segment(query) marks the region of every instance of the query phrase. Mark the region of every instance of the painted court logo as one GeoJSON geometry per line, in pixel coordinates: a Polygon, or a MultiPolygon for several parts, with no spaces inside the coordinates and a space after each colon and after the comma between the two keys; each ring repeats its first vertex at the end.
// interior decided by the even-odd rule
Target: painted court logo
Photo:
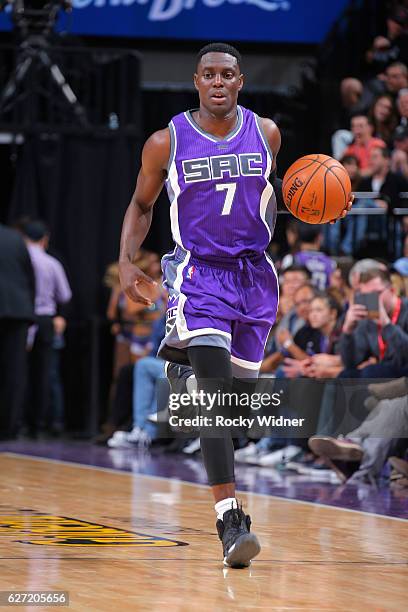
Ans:
{"type": "Polygon", "coordinates": [[[113,546],[152,547],[167,547],[188,545],[186,543],[127,530],[72,518],[43,514],[36,514],[30,511],[24,510],[20,514],[12,515],[0,515],[0,537],[14,535],[18,537],[17,541],[24,544],[52,546],[96,546],[100,547],[113,546]]]}

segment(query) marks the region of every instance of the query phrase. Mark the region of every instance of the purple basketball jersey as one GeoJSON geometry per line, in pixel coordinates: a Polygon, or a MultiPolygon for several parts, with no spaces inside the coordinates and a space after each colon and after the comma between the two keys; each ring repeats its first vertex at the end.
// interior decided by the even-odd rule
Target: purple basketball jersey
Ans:
{"type": "Polygon", "coordinates": [[[330,257],[323,253],[318,251],[300,251],[295,256],[295,260],[296,264],[306,267],[311,274],[311,280],[314,286],[323,291],[329,286],[330,281],[330,277],[336,265],[330,257]]]}
{"type": "Polygon", "coordinates": [[[273,188],[268,179],[273,161],[272,153],[263,134],[259,119],[253,112],[238,105],[237,110],[237,126],[224,138],[220,139],[202,130],[195,122],[190,111],[175,116],[169,124],[172,145],[166,185],[171,205],[170,210],[173,239],[179,246],[199,257],[238,257],[252,253],[264,253],[271,239],[276,217],[276,201],[273,188]]]}

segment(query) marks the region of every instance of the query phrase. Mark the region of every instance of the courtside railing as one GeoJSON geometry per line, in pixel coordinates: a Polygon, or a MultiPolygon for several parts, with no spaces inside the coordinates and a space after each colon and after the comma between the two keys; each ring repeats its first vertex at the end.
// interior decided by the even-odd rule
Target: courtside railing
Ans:
{"type": "MultiPolygon", "coordinates": [[[[341,227],[340,232],[337,233],[338,243],[333,245],[332,253],[340,250],[340,242],[346,230],[346,224],[352,223],[353,240],[356,244],[356,254],[360,245],[356,241],[357,231],[357,227],[356,218],[361,217],[377,218],[381,222],[376,224],[367,219],[367,232],[366,237],[367,241],[383,242],[386,250],[386,255],[391,261],[402,255],[402,242],[404,233],[403,222],[403,218],[408,216],[408,192],[401,192],[399,195],[399,206],[393,207],[388,197],[378,192],[354,192],[355,198],[355,202],[359,205],[352,208],[346,219],[339,222],[341,227]],[[362,205],[364,200],[382,200],[387,202],[388,208],[380,207],[370,207],[362,205]]],[[[278,215],[288,215],[291,213],[286,210],[279,210],[278,215]]]]}

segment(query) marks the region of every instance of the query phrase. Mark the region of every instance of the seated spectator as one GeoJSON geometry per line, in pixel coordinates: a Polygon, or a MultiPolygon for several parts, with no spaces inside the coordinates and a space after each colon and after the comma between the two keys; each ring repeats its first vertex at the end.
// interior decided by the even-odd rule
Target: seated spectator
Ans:
{"type": "Polygon", "coordinates": [[[320,250],[322,239],[322,230],[320,226],[299,222],[298,223],[299,250],[295,255],[286,257],[285,260],[287,265],[294,263],[305,267],[311,275],[311,282],[318,290],[323,291],[329,286],[330,278],[331,274],[335,267],[335,263],[332,259],[320,250]]]}
{"type": "Polygon", "coordinates": [[[356,303],[352,304],[347,311],[339,344],[339,350],[345,369],[340,375],[345,378],[385,378],[405,376],[408,372],[408,299],[398,297],[392,287],[389,272],[378,269],[361,274],[359,291],[363,294],[373,293],[378,294],[379,311],[376,319],[369,318],[368,310],[364,305],[356,303]],[[371,364],[363,366],[369,359],[371,364]]]}
{"type": "Polygon", "coordinates": [[[349,273],[348,281],[350,286],[353,291],[359,291],[361,275],[366,272],[376,269],[380,269],[386,271],[387,267],[383,262],[373,259],[369,258],[365,258],[356,262],[352,267],[349,273]]]}
{"type": "MultiPolygon", "coordinates": [[[[338,255],[341,247],[341,232],[346,220],[343,220],[334,224],[324,224],[323,228],[324,244],[324,249],[333,255],[338,255]]],[[[355,192],[359,190],[359,185],[361,181],[361,177],[358,159],[352,155],[347,155],[340,159],[350,178],[352,191],[355,192]]],[[[352,206],[354,207],[359,203],[355,201],[352,206]]]]}
{"type": "Polygon", "coordinates": [[[359,161],[356,156],[349,155],[343,157],[340,161],[347,171],[351,182],[352,191],[357,191],[361,180],[361,175],[360,170],[359,161]]]}
{"type": "Polygon", "coordinates": [[[392,266],[394,270],[395,270],[403,277],[408,277],[408,234],[404,237],[403,250],[403,256],[394,262],[392,266]]]}
{"type": "Polygon", "coordinates": [[[291,355],[287,351],[297,333],[307,323],[311,303],[316,293],[315,289],[310,283],[306,283],[297,289],[294,296],[294,309],[287,321],[287,325],[283,325],[284,321],[277,327],[275,335],[275,342],[272,350],[268,352],[263,361],[261,367],[260,372],[264,374],[274,372],[281,362],[282,363],[285,357],[291,355]]]}
{"type": "Polygon", "coordinates": [[[408,386],[406,377],[380,385],[369,385],[370,396],[365,401],[368,413],[361,425],[347,434],[338,438],[327,436],[313,436],[309,441],[309,446],[315,454],[330,461],[342,480],[373,482],[380,477],[384,465],[387,459],[398,451],[405,451],[407,447],[408,427],[408,404],[407,400],[408,386]],[[380,386],[379,398],[375,397],[380,386]]]}
{"type": "MultiPolygon", "coordinates": [[[[395,208],[400,207],[404,207],[404,202],[400,197],[400,192],[408,192],[408,179],[401,174],[395,173],[391,170],[391,162],[389,153],[387,149],[376,148],[371,152],[369,164],[370,175],[362,179],[359,188],[362,191],[372,191],[381,193],[381,198],[374,200],[376,204],[391,211],[395,208]]],[[[396,248],[397,254],[401,252],[400,236],[400,231],[397,230],[397,241],[396,248]]],[[[407,223],[407,218],[403,217],[399,219],[403,228],[407,223]]]]}
{"type": "MultiPolygon", "coordinates": [[[[116,339],[128,346],[131,361],[135,361],[142,356],[148,355],[152,347],[150,338],[152,330],[152,322],[161,317],[165,309],[165,293],[159,281],[155,286],[145,287],[146,296],[151,299],[152,305],[148,307],[131,301],[126,295],[117,290],[116,285],[108,307],[108,317],[114,320],[116,310],[116,316],[119,320],[118,324],[113,326],[113,333],[118,334],[116,339]]],[[[160,280],[161,272],[159,259],[156,254],[145,251],[141,251],[136,263],[141,270],[156,281],[160,280]]]]}
{"type": "MultiPolygon", "coordinates": [[[[165,309],[165,294],[160,282],[154,287],[146,288],[153,303],[150,307],[132,302],[121,290],[117,262],[108,267],[104,280],[106,286],[110,287],[111,293],[107,310],[107,318],[112,322],[111,331],[115,338],[113,377],[113,384],[122,367],[150,353],[152,347],[151,338],[153,322],[162,316],[165,309]]],[[[160,263],[157,255],[141,249],[136,257],[136,263],[141,270],[156,280],[160,280],[160,263]]],[[[112,387],[112,395],[114,391],[112,387]]]]}
{"type": "Polygon", "coordinates": [[[286,344],[285,348],[290,354],[292,358],[285,358],[283,371],[286,377],[292,378],[303,375],[303,368],[312,356],[321,353],[329,354],[334,352],[338,339],[338,335],[337,322],[341,314],[341,305],[329,294],[324,293],[316,295],[311,302],[309,312],[308,323],[298,331],[294,338],[289,340],[286,344]]]}
{"type": "Polygon", "coordinates": [[[386,148],[386,143],[381,139],[373,137],[374,127],[372,122],[366,115],[357,115],[352,118],[351,123],[351,131],[353,135],[353,142],[344,150],[343,157],[351,155],[358,159],[360,171],[362,176],[366,176],[370,174],[369,163],[369,159],[372,148],[386,148]]]}
{"type": "Polygon", "coordinates": [[[394,150],[391,156],[391,171],[396,174],[401,176],[408,181],[408,125],[405,127],[400,127],[395,130],[393,144],[394,142],[394,150]]]}
{"type": "MultiPolygon", "coordinates": [[[[374,78],[367,82],[364,87],[359,79],[351,78],[342,79],[341,90],[346,92],[346,98],[349,102],[358,100],[354,107],[349,105],[348,109],[353,111],[351,115],[358,116],[364,116],[375,97],[384,94],[389,94],[394,101],[400,90],[408,87],[408,67],[403,63],[399,61],[390,64],[380,76],[380,78],[374,78]]],[[[343,144],[339,153],[338,159],[345,153],[343,144]]],[[[340,143],[348,141],[343,134],[343,141],[339,138],[340,143]]],[[[333,145],[333,150],[335,153],[335,148],[333,145]]]]}
{"type": "Polygon", "coordinates": [[[408,88],[404,88],[398,92],[397,101],[397,107],[400,117],[399,127],[405,128],[408,127],[408,88]]]}
{"type": "MultiPolygon", "coordinates": [[[[340,305],[328,294],[319,294],[312,299],[309,309],[309,320],[293,338],[288,337],[285,343],[287,353],[293,357],[285,359],[284,375],[292,379],[301,375],[300,364],[311,355],[323,351],[334,351],[336,334],[335,332],[337,320],[341,309],[340,305]]],[[[257,443],[251,443],[247,446],[234,452],[237,462],[252,463],[263,466],[272,466],[284,460],[289,460],[301,452],[300,441],[295,439],[291,440],[277,437],[264,437],[257,443]]],[[[269,361],[267,356],[260,371],[264,373],[269,361]]],[[[307,303],[302,307],[307,308],[307,303]]]]}
{"type": "MultiPolygon", "coordinates": [[[[131,375],[132,402],[131,409],[131,432],[121,429],[113,432],[111,437],[107,441],[108,446],[112,448],[132,448],[136,446],[149,446],[157,434],[157,426],[148,419],[149,415],[157,412],[156,392],[158,379],[164,378],[164,361],[156,357],[157,351],[165,332],[165,316],[163,316],[154,323],[152,338],[152,349],[151,354],[138,360],[132,368],[131,375]]],[[[112,411],[109,422],[113,424],[118,424],[118,417],[120,413],[122,420],[122,427],[125,422],[122,405],[114,404],[119,412],[112,411]]],[[[118,384],[117,392],[121,391],[118,384]]]]}
{"type": "Polygon", "coordinates": [[[374,40],[372,46],[366,53],[366,60],[371,68],[373,74],[381,73],[393,62],[400,60],[404,61],[408,56],[408,43],[406,30],[407,22],[407,9],[403,7],[396,7],[387,18],[386,27],[387,27],[386,36],[377,36],[374,40]]]}
{"type": "Polygon", "coordinates": [[[292,217],[290,217],[286,223],[285,232],[288,249],[288,253],[284,256],[280,264],[281,269],[285,269],[292,264],[293,260],[293,256],[298,252],[299,248],[299,227],[298,220],[292,217]]]}
{"type": "Polygon", "coordinates": [[[283,327],[288,325],[288,321],[294,313],[293,306],[294,295],[298,288],[310,279],[310,273],[304,266],[296,265],[289,265],[280,275],[280,293],[278,317],[280,321],[280,325],[283,327]]]}
{"type": "Polygon", "coordinates": [[[386,68],[383,74],[372,80],[367,85],[367,90],[371,92],[375,95],[378,95],[386,93],[392,96],[395,101],[400,90],[408,87],[408,67],[402,62],[398,61],[391,64],[386,68]]]}
{"type": "Polygon", "coordinates": [[[395,491],[404,490],[404,492],[408,491],[408,460],[405,460],[399,457],[389,457],[389,463],[392,468],[392,472],[390,476],[390,485],[395,491]]]}
{"type": "Polygon", "coordinates": [[[330,284],[329,288],[330,292],[337,300],[343,307],[345,309],[347,308],[350,302],[352,290],[351,289],[348,278],[351,265],[339,264],[337,268],[332,272],[330,279],[330,284]]]}
{"type": "MultiPolygon", "coordinates": [[[[398,204],[400,191],[403,191],[405,180],[390,171],[390,155],[388,149],[376,147],[370,151],[368,170],[370,175],[360,180],[358,187],[358,191],[379,193],[385,196],[374,199],[356,199],[353,205],[353,209],[364,208],[380,208],[387,210],[398,204]]],[[[340,245],[342,252],[348,255],[355,253],[369,238],[368,231],[369,227],[376,228],[375,237],[385,242],[387,234],[387,224],[386,219],[370,219],[365,215],[347,216],[344,221],[345,233],[340,245]]]]}
{"type": "Polygon", "coordinates": [[[382,140],[389,146],[391,146],[395,130],[398,123],[398,119],[396,111],[394,107],[394,102],[391,96],[387,94],[382,94],[373,103],[368,113],[368,116],[374,127],[373,136],[382,140]]]}

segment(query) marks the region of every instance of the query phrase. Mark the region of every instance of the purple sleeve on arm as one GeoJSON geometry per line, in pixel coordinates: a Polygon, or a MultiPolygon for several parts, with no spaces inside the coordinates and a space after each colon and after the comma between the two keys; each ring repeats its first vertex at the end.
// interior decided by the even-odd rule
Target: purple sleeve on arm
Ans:
{"type": "Polygon", "coordinates": [[[63,266],[57,261],[55,261],[55,301],[58,303],[65,303],[71,300],[72,294],[63,266]]]}

